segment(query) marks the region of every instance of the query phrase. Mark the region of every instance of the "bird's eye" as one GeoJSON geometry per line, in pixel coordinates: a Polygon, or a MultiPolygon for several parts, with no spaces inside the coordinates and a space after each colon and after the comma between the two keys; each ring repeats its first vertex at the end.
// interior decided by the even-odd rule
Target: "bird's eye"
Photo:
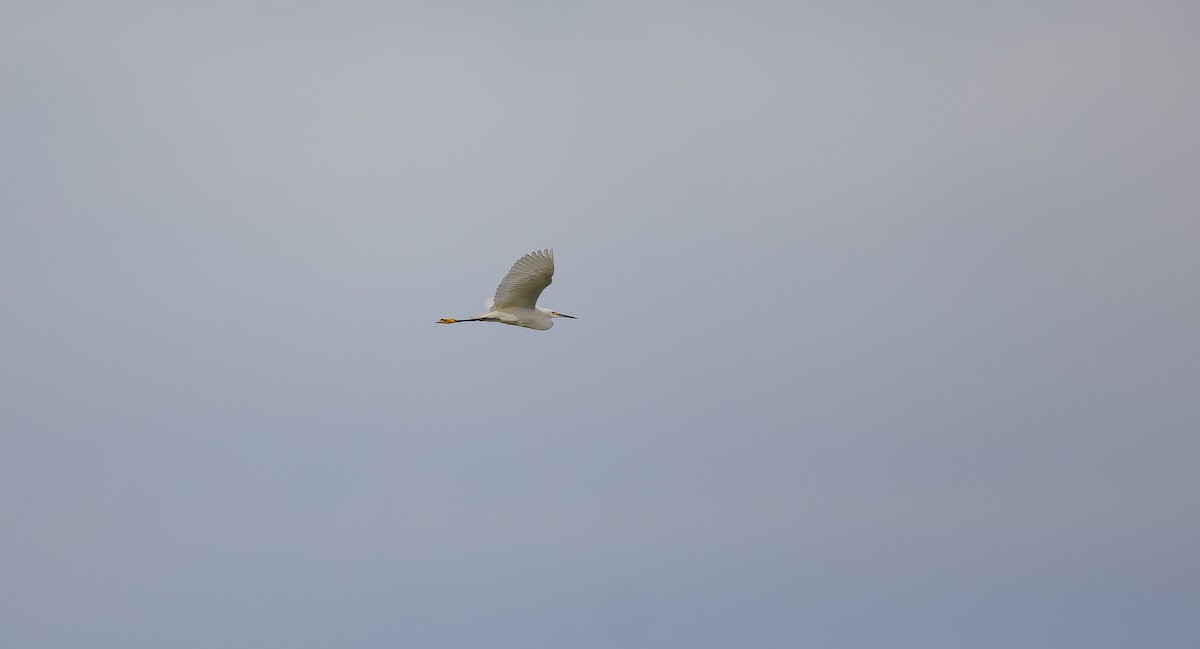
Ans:
{"type": "Polygon", "coordinates": [[[557,312],[553,312],[552,310],[552,315],[557,316],[560,314],[557,312]]]}

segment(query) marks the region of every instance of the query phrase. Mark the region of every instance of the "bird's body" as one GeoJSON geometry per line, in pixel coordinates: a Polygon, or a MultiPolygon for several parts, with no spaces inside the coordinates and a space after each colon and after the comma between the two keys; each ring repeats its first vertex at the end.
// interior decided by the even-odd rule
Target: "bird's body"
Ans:
{"type": "Polygon", "coordinates": [[[488,312],[479,316],[459,320],[448,318],[439,319],[439,324],[452,324],[460,322],[496,322],[539,330],[547,330],[553,326],[552,319],[558,317],[575,318],[546,308],[536,306],[536,302],[542,292],[552,281],[554,266],[552,249],[529,253],[516,261],[496,290],[495,296],[490,302],[488,312]]]}

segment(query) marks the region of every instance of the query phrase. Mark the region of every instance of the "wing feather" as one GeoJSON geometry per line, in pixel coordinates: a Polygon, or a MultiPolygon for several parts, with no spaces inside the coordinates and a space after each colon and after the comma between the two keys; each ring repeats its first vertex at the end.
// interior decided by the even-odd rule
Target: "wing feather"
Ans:
{"type": "Polygon", "coordinates": [[[531,252],[517,260],[496,289],[493,305],[494,310],[509,307],[517,307],[534,308],[538,299],[545,288],[551,284],[554,270],[553,249],[531,252]]]}

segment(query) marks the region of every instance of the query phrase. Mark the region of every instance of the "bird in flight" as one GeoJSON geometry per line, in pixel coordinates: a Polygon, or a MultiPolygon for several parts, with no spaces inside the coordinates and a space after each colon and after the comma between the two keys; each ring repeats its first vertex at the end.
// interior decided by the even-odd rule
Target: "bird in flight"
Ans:
{"type": "Polygon", "coordinates": [[[552,318],[576,318],[545,308],[536,306],[536,302],[545,288],[551,284],[554,270],[553,249],[531,252],[517,260],[497,288],[493,299],[489,301],[487,313],[476,317],[458,320],[450,318],[439,319],[438,324],[452,324],[462,322],[494,322],[540,330],[549,330],[553,325],[552,318]]]}

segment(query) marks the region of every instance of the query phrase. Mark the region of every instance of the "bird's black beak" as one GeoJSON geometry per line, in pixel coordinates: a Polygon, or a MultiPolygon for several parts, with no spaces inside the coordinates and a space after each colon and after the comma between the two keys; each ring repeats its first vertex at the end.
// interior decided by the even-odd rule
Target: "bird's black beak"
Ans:
{"type": "Polygon", "coordinates": [[[573,319],[577,319],[576,317],[560,313],[557,313],[558,317],[568,318],[573,319]]]}

